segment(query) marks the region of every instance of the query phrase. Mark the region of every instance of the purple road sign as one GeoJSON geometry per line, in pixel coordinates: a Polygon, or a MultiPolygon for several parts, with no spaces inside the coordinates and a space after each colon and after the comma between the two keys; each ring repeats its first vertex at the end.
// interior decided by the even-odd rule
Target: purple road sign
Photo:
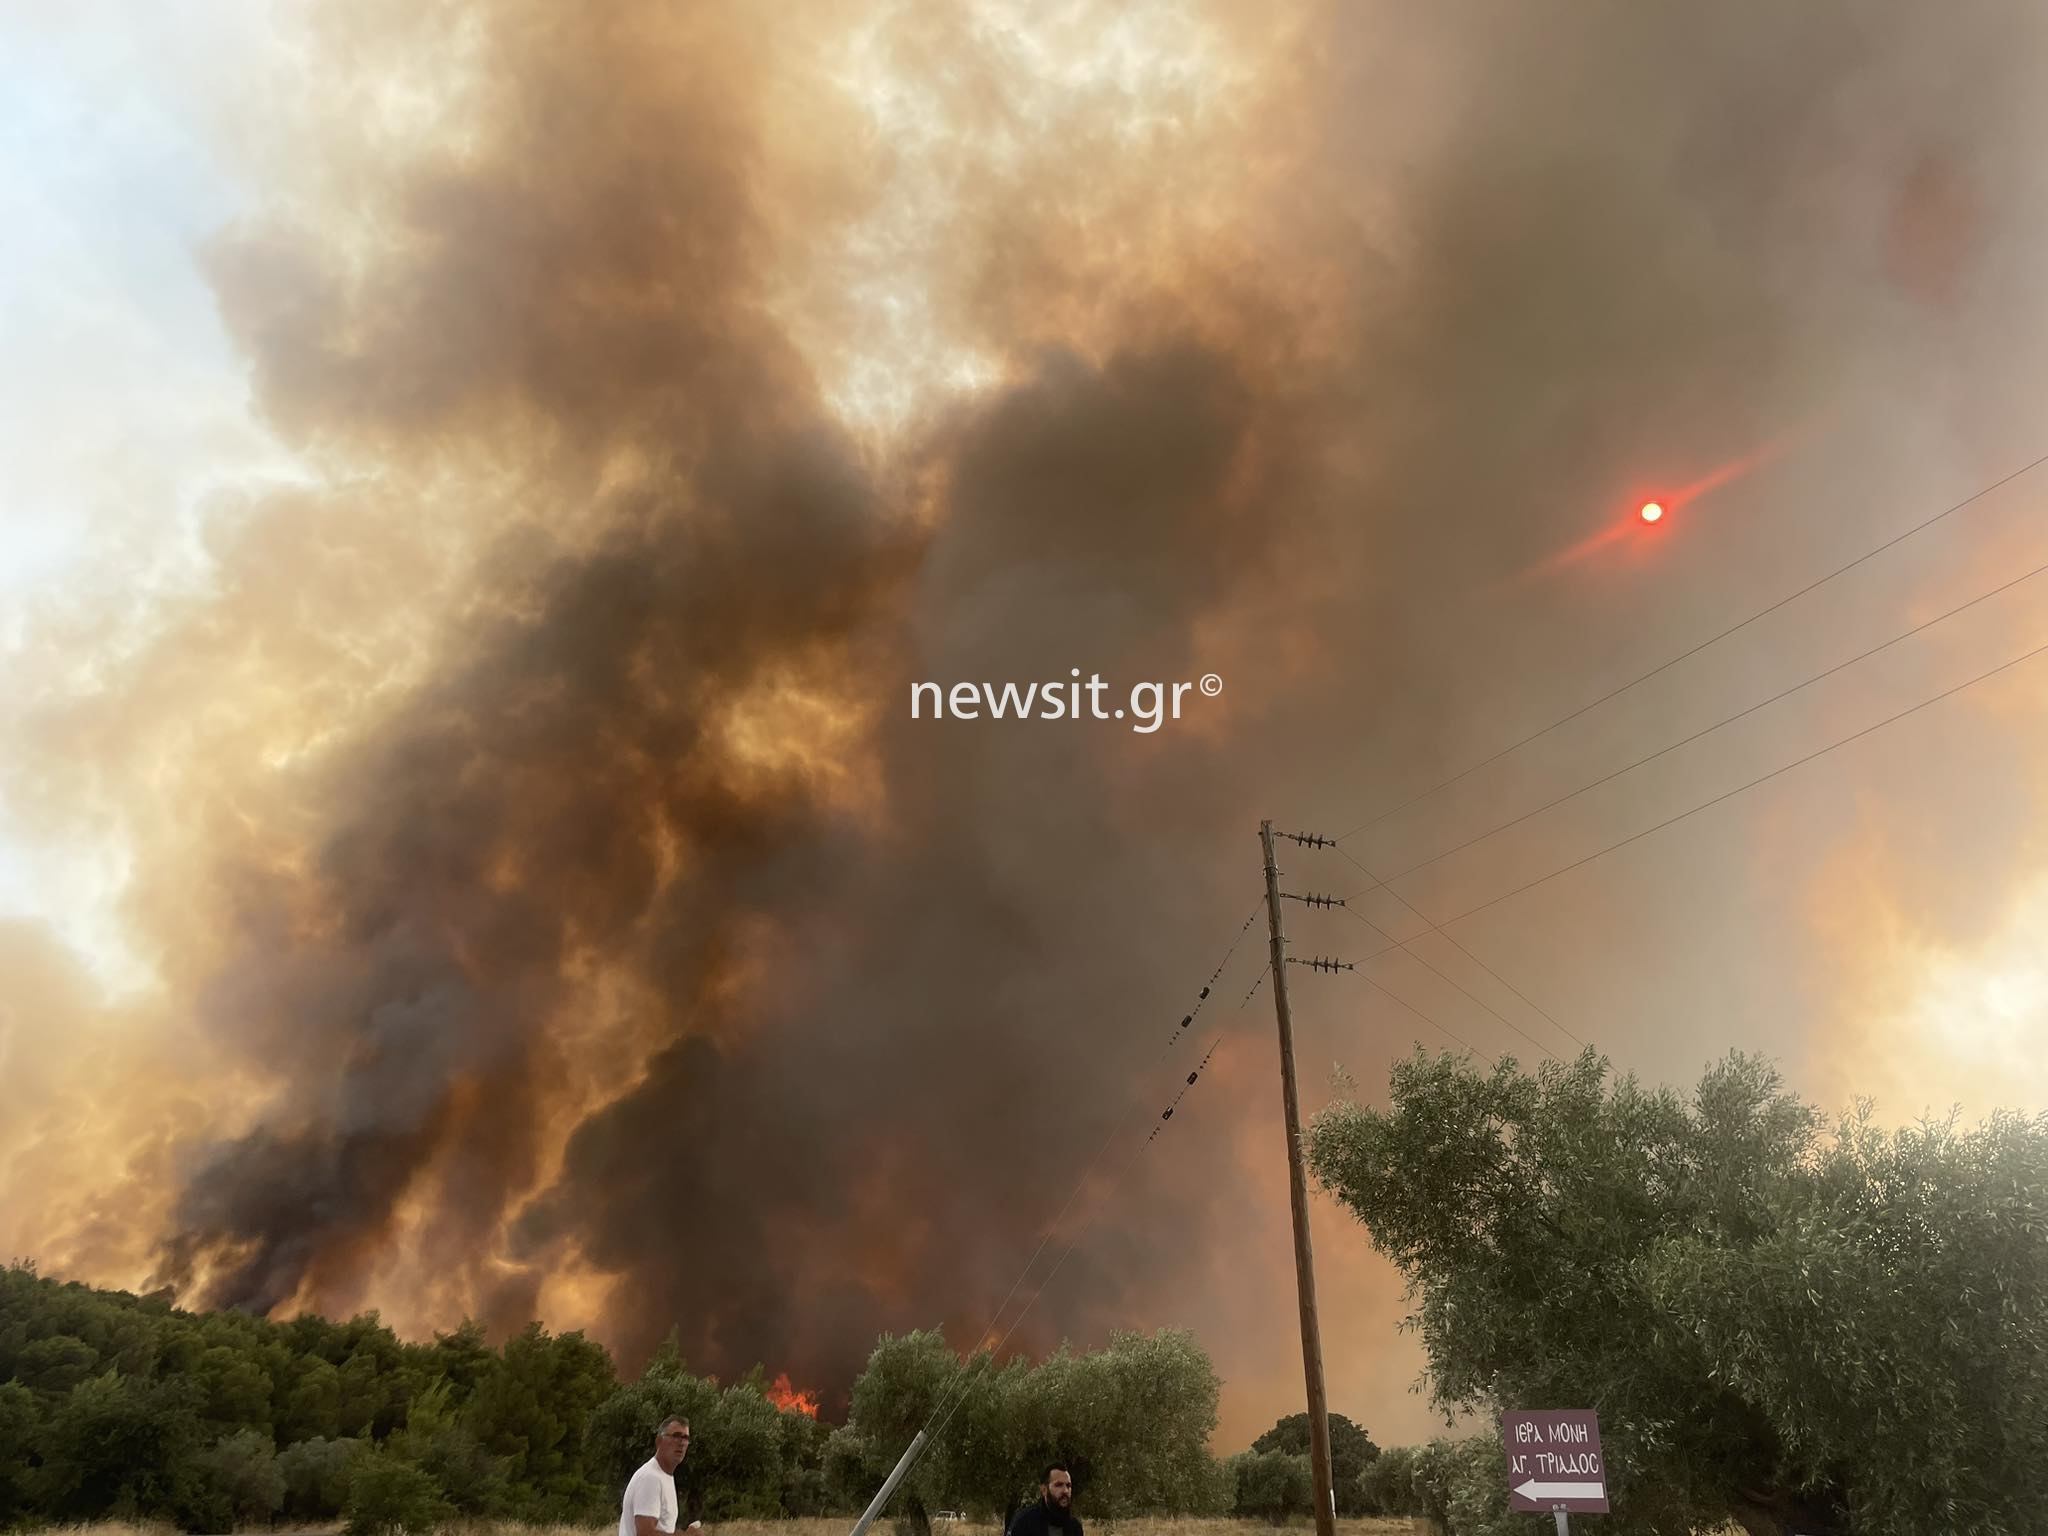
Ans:
{"type": "Polygon", "coordinates": [[[1597,1415],[1593,1410],[1512,1410],[1502,1413],[1502,1435],[1507,1458],[1511,1509],[1517,1512],[1609,1513],[1606,1484],[1597,1415]]]}

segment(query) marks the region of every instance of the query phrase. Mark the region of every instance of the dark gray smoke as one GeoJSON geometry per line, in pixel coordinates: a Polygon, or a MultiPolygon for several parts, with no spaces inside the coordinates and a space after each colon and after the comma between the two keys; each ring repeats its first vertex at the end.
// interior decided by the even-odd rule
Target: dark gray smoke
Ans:
{"type": "MultiPolygon", "coordinates": [[[[1909,6],[1328,7],[1268,35],[1231,13],[1186,22],[1249,73],[1158,141],[1120,139],[1115,93],[1048,115],[1024,54],[947,8],[880,11],[876,46],[952,113],[957,143],[864,142],[832,116],[821,42],[745,14],[631,5],[580,18],[510,1],[330,36],[340,97],[360,67],[465,39],[447,122],[400,155],[337,134],[306,195],[223,237],[212,270],[270,418],[337,482],[328,502],[274,506],[223,557],[260,581],[163,643],[268,645],[309,713],[347,684],[346,730],[292,766],[288,816],[222,818],[194,883],[224,952],[189,1002],[275,1095],[246,1127],[192,1148],[161,1265],[215,1304],[350,1307],[430,1273],[420,1312],[522,1322],[563,1272],[608,1278],[601,1332],[630,1360],[672,1329],[697,1369],[771,1368],[842,1390],[879,1331],[942,1322],[968,1343],[1127,1103],[1141,1135],[1203,1043],[1147,1068],[1255,898],[1260,817],[1341,833],[2011,466],[2040,356],[2038,307],[2015,310],[2044,224],[2020,146],[2038,114],[2042,21],[2016,10],[1939,18],[1909,6]],[[816,334],[873,339],[832,302],[830,250],[922,168],[932,175],[928,264],[894,274],[1000,373],[878,435],[851,423],[820,374],[816,334]],[[1063,681],[1074,667],[1111,687],[1222,674],[1226,691],[1148,736],[1108,723],[910,720],[911,683],[1063,681]],[[351,675],[326,647],[365,623],[442,521],[465,553],[387,672],[351,675]],[[1635,500],[1725,473],[1654,546],[1603,538],[1635,500]],[[385,534],[359,545],[320,529],[367,505],[385,534]],[[295,560],[319,599],[292,611],[295,560]]],[[[1285,1409],[1293,1369],[1272,1073],[1255,1014],[1017,1340],[1188,1321],[1215,1344],[1246,1422],[1285,1409]]],[[[1671,949],[1614,950],[1650,879],[1633,863],[1467,929],[1469,940],[1629,1064],[1688,1075],[1696,1057],[1778,1034],[1714,981],[1669,1014],[1671,949]]],[[[1850,610],[1820,602],[1706,673],[1685,674],[1346,847],[1384,874],[1613,765],[1818,657],[1853,613],[1888,615],[1918,581],[1880,572],[1850,610]]],[[[1407,886],[1423,909],[1447,917],[1703,795],[1683,776],[1632,782],[1407,886]]],[[[1334,1222],[1322,1233],[1338,1399],[1399,1423],[1408,1362],[1380,1342],[1396,1300],[1334,1222]]],[[[1782,925],[1724,895],[1767,880],[1751,837],[1674,845],[1709,902],[1679,897],[1692,945],[1789,975],[1782,925]]],[[[1307,1072],[1340,1054],[1368,1081],[1425,1026],[1363,989],[1304,989],[1307,1072]]],[[[1493,1051],[1532,1047],[1398,959],[1388,981],[1493,1051]]],[[[251,765],[203,734],[181,760],[209,806],[251,765]]],[[[1360,923],[1301,915],[1303,950],[1356,954],[1383,942],[1360,923]]],[[[1289,858],[1290,881],[1340,894],[1371,882],[1348,862],[1289,858]]],[[[1255,931],[1211,1007],[1226,1022],[1259,968],[1255,931]]],[[[1358,910],[1407,934],[1417,921],[1383,898],[1358,910]]]]}

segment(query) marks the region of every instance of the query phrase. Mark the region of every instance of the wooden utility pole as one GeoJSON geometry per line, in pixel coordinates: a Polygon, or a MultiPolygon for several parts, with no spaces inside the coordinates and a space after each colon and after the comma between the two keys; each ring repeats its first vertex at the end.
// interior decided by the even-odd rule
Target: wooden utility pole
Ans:
{"type": "Polygon", "coordinates": [[[1334,1488],[1327,1407],[1314,1280],[1292,1031],[1286,984],[1286,955],[1271,821],[1261,824],[1270,935],[1271,978],[1276,1008],[1300,1318],[1305,1373],[1317,1536],[1335,1536],[1334,1488]]]}

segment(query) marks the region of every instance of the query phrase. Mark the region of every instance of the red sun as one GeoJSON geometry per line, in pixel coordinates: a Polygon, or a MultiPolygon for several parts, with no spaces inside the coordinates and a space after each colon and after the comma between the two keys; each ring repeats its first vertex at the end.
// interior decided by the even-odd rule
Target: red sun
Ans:
{"type": "Polygon", "coordinates": [[[1639,516],[1644,523],[1653,524],[1659,521],[1664,517],[1665,509],[1659,502],[1651,501],[1643,504],[1640,509],[1639,516]]]}

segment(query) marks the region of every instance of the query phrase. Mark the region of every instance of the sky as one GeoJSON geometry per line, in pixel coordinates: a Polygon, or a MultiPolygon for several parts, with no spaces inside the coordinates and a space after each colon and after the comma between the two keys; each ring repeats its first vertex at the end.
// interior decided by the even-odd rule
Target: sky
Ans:
{"type": "MultiPolygon", "coordinates": [[[[1099,1346],[1114,1328],[1192,1327],[1226,1379],[1220,1449],[1246,1444],[1301,1393],[1274,1046],[1258,918],[1260,819],[1345,840],[1283,855],[1286,883],[1356,900],[1288,914],[1296,952],[1359,960],[1359,972],[1291,975],[1307,1108],[1419,1045],[1538,1060],[1592,1043],[1621,1071],[1683,1086],[1727,1049],[1763,1052],[1826,1109],[1869,1096],[1887,1118],[2047,1106],[2046,657],[1879,724],[2048,642],[2044,493],[2043,363],[2040,21],[1996,7],[1731,7],[1136,4],[617,7],[599,22],[528,3],[273,7],[220,0],[172,19],[141,5],[0,9],[0,400],[0,1248],[64,1276],[270,1311],[371,1309],[418,1335],[469,1317],[592,1329],[630,1368],[675,1325],[698,1369],[786,1371],[830,1400],[881,1332],[936,1325],[971,1344],[1045,1238],[1014,1344],[1099,1346]],[[1223,681],[1149,734],[1112,722],[912,719],[913,684],[1063,679],[1223,681]]],[[[1332,1405],[1392,1444],[1432,1429],[1397,1280],[1349,1218],[1318,1196],[1313,1217],[1332,1405]]]]}

